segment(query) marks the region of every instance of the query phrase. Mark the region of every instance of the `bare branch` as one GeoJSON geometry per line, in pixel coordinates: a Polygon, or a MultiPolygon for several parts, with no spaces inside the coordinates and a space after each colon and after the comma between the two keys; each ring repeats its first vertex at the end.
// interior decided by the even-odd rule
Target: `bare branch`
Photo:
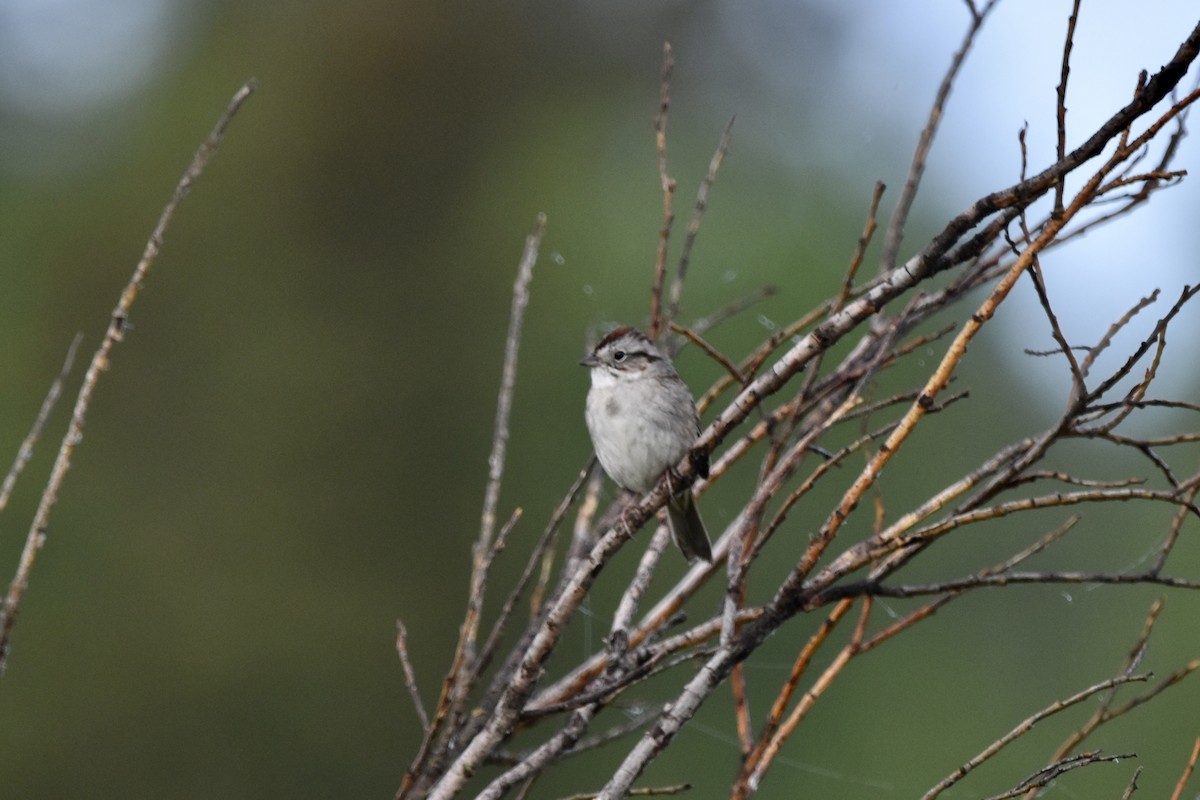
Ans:
{"type": "Polygon", "coordinates": [[[859,584],[845,584],[820,596],[823,601],[831,601],[861,594],[898,598],[939,595],[975,588],[1030,584],[1152,584],[1188,589],[1200,589],[1200,581],[1148,573],[1054,572],[1007,572],[1002,574],[982,576],[978,575],[930,584],[916,584],[896,586],[886,586],[870,582],[859,584]]]}
{"type": "Polygon", "coordinates": [[[734,364],[714,347],[702,338],[700,334],[691,329],[672,322],[670,326],[672,331],[683,335],[698,346],[711,358],[718,363],[741,385],[745,385],[747,381],[734,364]]]}
{"type": "MultiPolygon", "coordinates": [[[[678,784],[669,786],[630,789],[627,793],[626,797],[644,797],[677,795],[689,791],[693,788],[690,784],[678,784]]],[[[572,795],[560,800],[593,800],[601,795],[594,793],[584,793],[572,795]]]]}
{"type": "Polygon", "coordinates": [[[78,394],[67,432],[63,439],[29,531],[16,573],[9,587],[0,617],[0,674],[6,665],[11,632],[37,553],[46,541],[50,513],[57,500],[75,448],[81,440],[88,409],[101,373],[109,366],[112,349],[123,340],[129,321],[129,314],[142,286],[162,247],[165,233],[176,211],[215,154],[234,116],[257,87],[255,80],[250,80],[235,93],[214,127],[195,153],[191,162],[176,185],[172,196],[165,205],[145,247],[143,254],[111,315],[108,327],[91,361],[78,394]]]}
{"type": "Polygon", "coordinates": [[[1184,788],[1194,769],[1200,754],[1200,737],[1198,737],[1195,743],[1191,754],[1183,772],[1179,779],[1170,800],[1181,800],[1184,788]]]}
{"type": "Polygon", "coordinates": [[[565,727],[532,753],[524,757],[513,767],[491,782],[486,789],[477,796],[477,800],[497,800],[512,787],[537,774],[545,766],[557,757],[574,746],[599,708],[599,704],[594,703],[578,709],[573,713],[570,721],[565,727]]]}
{"type": "Polygon", "coordinates": [[[1137,757],[1134,753],[1109,756],[1097,751],[1064,757],[1041,769],[1024,779],[1012,789],[999,795],[993,795],[985,800],[1006,800],[1048,786],[1064,774],[1078,768],[1098,763],[1115,763],[1137,757]]]}
{"type": "Polygon", "coordinates": [[[416,682],[415,673],[408,653],[407,642],[407,631],[402,621],[397,620],[397,629],[396,648],[404,673],[405,683],[411,697],[423,731],[428,735],[431,729],[430,722],[416,682]]]}
{"type": "Polygon", "coordinates": [[[777,293],[776,287],[768,285],[744,297],[737,298],[721,308],[695,321],[690,328],[698,334],[702,335],[724,321],[736,315],[760,302],[773,296],[777,293]]]}
{"type": "Polygon", "coordinates": [[[659,237],[651,296],[651,312],[647,335],[653,341],[657,341],[665,328],[662,317],[662,296],[664,290],[669,239],[674,220],[673,200],[676,184],[667,171],[666,126],[670,104],[670,82],[674,61],[670,42],[664,42],[660,88],[659,109],[655,119],[655,138],[659,179],[663,194],[663,217],[659,237]]]}
{"type": "MultiPolygon", "coordinates": [[[[1057,88],[1057,156],[1060,161],[1064,159],[1066,154],[1066,95],[1068,78],[1070,71],[1070,56],[1073,45],[1074,35],[1080,7],[1080,0],[1074,0],[1073,6],[1064,40],[1060,82],[1057,88]]],[[[1062,214],[1064,183],[1060,180],[1055,189],[1054,215],[1062,214]]]]}
{"type": "Polygon", "coordinates": [[[958,51],[954,55],[940,85],[927,121],[919,139],[908,174],[886,232],[880,264],[880,275],[892,271],[896,264],[896,259],[903,236],[903,230],[918,190],[930,148],[944,112],[944,108],[956,78],[979,30],[987,16],[996,4],[996,0],[988,0],[981,12],[972,3],[968,3],[971,16],[971,22],[958,51]]]}
{"type": "MultiPolygon", "coordinates": [[[[528,625],[473,706],[446,717],[442,740],[419,766],[411,797],[449,799],[482,780],[487,797],[529,787],[541,771],[577,749],[595,714],[652,676],[695,662],[662,712],[618,729],[644,728],[597,798],[626,797],[643,771],[725,680],[734,692],[734,720],[745,757],[732,796],[749,797],[790,736],[856,657],[881,647],[966,593],[989,587],[1068,583],[1141,584],[1200,590],[1200,578],[1162,570],[1187,515],[1199,514],[1200,477],[1178,476],[1175,450],[1200,440],[1193,430],[1149,438],[1115,430],[1146,409],[1200,410],[1194,401],[1157,398],[1150,393],[1165,355],[1166,328],[1195,291],[1187,289],[1124,364],[1105,377],[1089,378],[1098,356],[1144,304],[1137,305],[1092,348],[1073,348],[1057,319],[1042,276],[1044,254],[1098,218],[1087,211],[1114,197],[1115,214],[1125,213],[1145,190],[1168,185],[1180,174],[1154,162],[1147,144],[1161,132],[1178,140],[1185,112],[1200,96],[1192,92],[1155,111],[1198,56],[1200,25],[1158,74],[1141,78],[1134,97],[1072,151],[1066,151],[1065,94],[1072,33],[1068,35],[1060,87],[1058,160],[1029,177],[1024,149],[1020,180],[971,204],[902,265],[890,270],[947,95],[974,35],[995,3],[968,3],[973,22],[930,117],[888,231],[881,275],[856,286],[858,270],[871,240],[883,188],[877,184],[862,235],[840,287],[810,312],[772,327],[769,339],[743,353],[709,345],[702,331],[765,295],[734,302],[689,328],[675,322],[683,279],[708,192],[726,146],[724,139],[702,184],[678,272],[663,301],[675,182],[667,175],[665,131],[672,54],[667,46],[655,140],[665,204],[651,302],[651,327],[659,340],[673,329],[721,364],[725,374],[699,399],[701,408],[724,402],[696,444],[715,455],[704,480],[686,457],[651,492],[602,505],[599,475],[584,483],[569,554],[551,583],[553,547],[528,560],[522,589],[541,561],[528,625]],[[877,479],[932,415],[967,397],[950,386],[974,341],[1025,271],[1033,281],[1074,388],[1059,418],[1049,428],[1002,445],[978,467],[894,516],[877,479]],[[976,524],[1029,511],[1129,501],[1175,506],[1152,567],[1145,570],[1029,570],[1024,563],[1079,526],[1077,514],[995,564],[972,568],[967,577],[914,581],[904,569],[936,542],[976,524]],[[734,473],[753,482],[721,486],[724,503],[739,496],[714,547],[714,564],[694,564],[676,582],[654,589],[666,533],[652,522],[671,492],[690,487],[701,495],[734,473]],[[754,731],[751,699],[763,690],[743,662],[794,616],[833,603],[826,626],[806,641],[782,686],[765,688],[776,701],[754,731]],[[1106,448],[1132,448],[1159,472],[1151,480],[1040,462],[1080,437],[1106,448]],[[602,572],[615,605],[608,641],[574,661],[562,654],[563,630],[594,604],[587,600],[602,572]],[[848,643],[816,662],[829,630],[857,602],[861,615],[848,643]],[[926,371],[919,383],[875,391],[894,364],[919,362],[926,371]],[[983,288],[969,320],[937,329],[931,318],[983,288]],[[610,576],[608,562],[635,537],[645,549],[635,569],[610,576]],[[915,607],[870,624],[880,597],[929,597],[915,607]],[[819,482],[839,482],[835,506],[795,509],[819,482]],[[768,553],[787,559],[787,578],[774,585],[754,584],[768,553]],[[724,560],[724,602],[716,613],[699,592],[718,578],[724,560]],[[865,468],[846,474],[850,454],[868,449],[865,468]],[[532,744],[518,756],[508,749],[516,736],[532,744]],[[853,516],[866,499],[875,513],[869,520],[853,516]],[[806,679],[811,662],[826,665],[816,679],[806,679]],[[1062,189],[1068,175],[1079,188],[1068,199],[1062,189]],[[499,763],[505,771],[485,776],[479,770],[499,763]],[[824,459],[800,471],[812,451],[824,459]],[[952,268],[955,272],[933,286],[929,279],[952,268]]],[[[1113,760],[1112,755],[1065,752],[999,798],[1026,794],[1078,767],[1113,760]]],[[[1114,709],[1110,690],[1133,679],[1134,658],[1121,675],[1037,714],[1028,724],[1104,690],[1106,714],[1122,713],[1162,691],[1159,686],[1114,709]]],[[[1176,683],[1193,670],[1191,662],[1164,685],[1176,683]]],[[[952,782],[991,756],[985,751],[952,782]]],[[[997,751],[1026,727],[992,745],[997,751]]]]}
{"type": "Polygon", "coordinates": [[[592,470],[593,457],[581,472],[552,514],[551,518],[538,541],[533,547],[524,569],[501,609],[486,642],[479,654],[480,669],[486,668],[499,644],[502,635],[520,597],[528,586],[540,562],[549,551],[550,546],[570,506],[575,500],[592,470]]]}
{"type": "Polygon", "coordinates": [[[1130,323],[1134,316],[1157,300],[1160,291],[1156,289],[1152,294],[1139,300],[1131,309],[1109,328],[1099,342],[1090,349],[1087,356],[1081,365],[1081,371],[1086,377],[1097,357],[1109,347],[1114,336],[1122,329],[1130,323]]]}
{"type": "Polygon", "coordinates": [[[1098,683],[1062,701],[1056,701],[1023,721],[1008,733],[998,739],[974,757],[962,765],[923,795],[922,800],[933,800],[1013,741],[1031,730],[1039,722],[1108,689],[1134,681],[1143,682],[1151,677],[1147,674],[1118,676],[1098,683]]]}
{"type": "Polygon", "coordinates": [[[545,231],[546,217],[539,213],[532,232],[527,237],[515,280],[495,422],[479,535],[473,549],[473,562],[467,609],[456,650],[455,669],[448,677],[450,690],[447,697],[452,714],[459,713],[478,677],[476,643],[489,570],[494,559],[493,544],[499,495],[505,464],[506,451],[521,334],[533,271],[545,231]]]}
{"type": "Polygon", "coordinates": [[[17,480],[33,453],[34,448],[49,416],[62,392],[63,385],[70,372],[78,346],[82,340],[82,334],[76,334],[69,348],[59,373],[52,383],[29,432],[18,449],[18,453],[0,488],[0,513],[5,509],[17,480]]]}
{"type": "Polygon", "coordinates": [[[668,326],[677,319],[682,293],[683,284],[686,278],[690,262],[691,251],[698,234],[700,225],[708,202],[708,195],[730,144],[734,119],[731,118],[724,130],[712,158],[707,172],[698,189],[693,213],[687,228],[680,258],[670,290],[669,299],[669,307],[665,322],[668,326]]]}

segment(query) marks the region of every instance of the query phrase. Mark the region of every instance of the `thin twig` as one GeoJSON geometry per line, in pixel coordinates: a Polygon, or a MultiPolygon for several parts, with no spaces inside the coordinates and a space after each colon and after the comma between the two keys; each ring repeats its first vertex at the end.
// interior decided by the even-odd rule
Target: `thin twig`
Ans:
{"type": "Polygon", "coordinates": [[[730,145],[734,118],[731,118],[723,131],[716,150],[711,159],[707,172],[698,189],[693,213],[687,227],[678,265],[670,287],[668,312],[664,323],[668,325],[677,319],[684,284],[690,263],[691,251],[697,237],[702,218],[707,208],[708,196],[717,174],[730,145]]]}
{"type": "MultiPolygon", "coordinates": [[[[1066,95],[1068,78],[1070,71],[1070,57],[1073,45],[1074,34],[1080,7],[1080,0],[1074,0],[1072,11],[1068,21],[1067,31],[1065,37],[1062,58],[1060,83],[1057,88],[1057,156],[1060,161],[1066,157],[1066,95]]],[[[1064,183],[1061,179],[1055,187],[1054,215],[1061,215],[1063,208],[1063,199],[1064,183]]]]}
{"type": "MultiPolygon", "coordinates": [[[[867,652],[912,626],[917,622],[932,615],[949,603],[960,597],[964,596],[966,589],[960,589],[941,594],[929,603],[881,630],[862,643],[860,652],[867,652]]],[[[1079,516],[1070,517],[1063,525],[1050,531],[1035,543],[1002,562],[979,571],[977,575],[987,577],[1011,572],[1013,568],[1040,552],[1072,530],[1078,522],[1079,516]]],[[[902,551],[897,551],[896,558],[883,561],[872,570],[872,579],[876,579],[895,570],[906,554],[902,551]]]]}
{"type": "Polygon", "coordinates": [[[628,709],[624,712],[630,715],[630,719],[623,723],[589,737],[580,740],[572,749],[568,755],[575,755],[583,752],[601,747],[645,726],[653,717],[645,709],[637,710],[628,709]]]}
{"type": "Polygon", "coordinates": [[[217,150],[232,119],[258,84],[250,79],[235,93],[210,133],[198,148],[163,209],[130,280],[123,291],[112,313],[106,332],[93,356],[78,394],[68,429],[63,439],[28,533],[15,576],[8,589],[0,622],[0,675],[6,666],[11,633],[36,555],[46,540],[50,514],[69,468],[74,449],[81,440],[88,408],[101,374],[109,366],[112,349],[123,340],[129,321],[129,314],[141,288],[162,246],[165,233],[178,207],[187,196],[217,150]]]}
{"type": "Polygon", "coordinates": [[[977,34],[987,16],[995,5],[997,0],[988,0],[981,12],[970,6],[972,19],[958,51],[954,55],[938,89],[925,126],[920,135],[905,182],[886,231],[880,263],[880,274],[892,271],[896,265],[896,259],[903,236],[903,230],[917,193],[931,146],[944,112],[944,108],[954,83],[977,34]]]}
{"type": "Polygon", "coordinates": [[[532,550],[521,575],[503,604],[490,633],[479,653],[480,668],[486,668],[499,644],[508,622],[520,597],[528,586],[539,563],[549,551],[549,547],[562,522],[570,505],[574,502],[587,479],[592,468],[593,459],[581,471],[553,513],[542,534],[532,550]]]}
{"type": "Polygon", "coordinates": [[[1157,301],[1160,291],[1156,288],[1150,295],[1142,298],[1108,329],[1098,342],[1090,348],[1088,354],[1080,365],[1082,374],[1086,376],[1100,354],[1108,348],[1116,334],[1131,322],[1133,318],[1142,310],[1157,301]]]}
{"type": "Polygon", "coordinates": [[[863,231],[859,238],[844,277],[841,290],[833,305],[834,310],[840,310],[851,295],[857,273],[863,261],[867,249],[877,228],[877,214],[882,197],[886,189],[886,185],[881,181],[877,181],[874,186],[868,212],[863,231]]]}
{"type": "Polygon", "coordinates": [[[628,632],[639,607],[640,599],[649,585],[662,555],[671,539],[666,525],[660,525],[655,532],[641,558],[634,576],[623,594],[615,612],[611,626],[610,639],[622,649],[628,646],[628,632]]]}
{"type": "Polygon", "coordinates": [[[594,703],[575,710],[566,726],[535,750],[520,760],[517,764],[495,779],[477,796],[476,800],[498,800],[512,787],[535,775],[548,764],[572,748],[582,735],[599,708],[599,703],[594,703]]]}
{"type": "Polygon", "coordinates": [[[397,629],[396,648],[403,669],[406,686],[409,692],[424,733],[429,734],[431,726],[424,704],[421,698],[414,671],[409,655],[407,645],[407,631],[402,621],[397,620],[397,629]]]}
{"type": "Polygon", "coordinates": [[[906,598],[944,594],[969,589],[1012,586],[1024,584],[1093,584],[1098,585],[1139,584],[1160,585],[1183,589],[1200,590],[1200,580],[1160,575],[1147,572],[1125,573],[1081,572],[1073,571],[1048,571],[1044,572],[1008,572],[997,575],[973,575],[963,578],[924,584],[911,584],[887,586],[870,581],[854,584],[842,584],[818,595],[813,601],[821,604],[859,595],[906,598]]]}
{"type": "Polygon", "coordinates": [[[784,744],[818,700],[829,688],[843,671],[848,663],[858,652],[865,635],[865,629],[873,605],[869,600],[861,605],[859,620],[849,642],[842,648],[788,716],[769,737],[765,738],[755,753],[758,757],[752,769],[747,770],[744,784],[751,792],[757,789],[766,770],[776,758],[784,744]]]}
{"type": "Polygon", "coordinates": [[[467,609],[460,632],[455,661],[457,669],[452,673],[449,700],[453,716],[462,707],[470,690],[478,679],[476,645],[488,575],[493,559],[493,538],[495,534],[496,515],[505,463],[506,450],[520,343],[525,311],[530,297],[529,289],[546,225],[546,215],[538,214],[532,233],[527,236],[515,279],[495,421],[492,448],[488,461],[489,473],[484,495],[479,536],[473,548],[473,562],[467,609]]]}
{"type": "MultiPolygon", "coordinates": [[[[1068,363],[1072,379],[1072,390],[1066,405],[1073,407],[1086,393],[1086,386],[1082,370],[1053,310],[1043,278],[1040,259],[1036,254],[1028,271],[1040,304],[1051,327],[1051,334],[1068,363]]],[[[1022,231],[1027,242],[1033,239],[1026,220],[1026,214],[1022,212],[1019,218],[1022,231]]],[[[1005,232],[1005,236],[1014,254],[1019,256],[1020,252],[1016,243],[1005,232]]],[[[1020,138],[1023,165],[1025,154],[1024,127],[1020,138]]],[[[1055,212],[1060,216],[1064,213],[1059,202],[1055,212]]],[[[1057,190],[1061,193],[1062,184],[1060,183],[1057,190]]]]}
{"type": "Polygon", "coordinates": [[[524,314],[530,298],[529,289],[541,242],[545,232],[546,219],[544,214],[539,214],[532,232],[527,238],[514,285],[503,367],[495,420],[492,448],[488,461],[489,467],[488,481],[485,490],[476,557],[480,561],[491,546],[496,524],[496,513],[504,468],[512,404],[524,314]]]}
{"type": "Polygon", "coordinates": [[[1098,683],[1062,701],[1056,701],[1026,719],[1006,734],[995,741],[974,757],[965,763],[932,788],[923,796],[922,800],[933,800],[947,789],[956,784],[984,762],[989,759],[1013,741],[1033,729],[1035,725],[1046,718],[1062,711],[1108,689],[1134,681],[1143,682],[1151,678],[1149,674],[1118,676],[1098,683]]]}
{"type": "MultiPolygon", "coordinates": [[[[637,788],[629,789],[625,796],[632,797],[644,797],[676,795],[689,791],[693,788],[689,783],[659,787],[637,788]]],[[[559,800],[594,800],[599,797],[599,793],[579,793],[562,798],[559,800]]]]}
{"type": "Polygon", "coordinates": [[[1138,766],[1125,790],[1122,795],[1121,800],[1129,800],[1137,789],[1139,788],[1137,782],[1142,772],[1143,768],[1138,766]]]}
{"type": "MultiPolygon", "coordinates": [[[[1133,706],[1127,704],[1122,712],[1114,712],[1112,707],[1117,695],[1117,690],[1115,686],[1103,696],[1088,719],[1061,744],[1051,756],[1051,763],[1059,761],[1075,750],[1093,733],[1101,726],[1133,706]]],[[[1163,598],[1159,598],[1151,606],[1139,635],[1133,644],[1118,670],[1119,675],[1129,675],[1140,666],[1156,622],[1164,606],[1163,598]]],[[[1030,789],[1025,796],[1026,800],[1033,800],[1037,792],[1030,789]]],[[[1152,691],[1162,691],[1165,686],[1161,684],[1152,691]]]]}
{"type": "Polygon", "coordinates": [[[768,714],[767,719],[754,747],[743,759],[741,773],[735,784],[735,796],[749,794],[749,786],[742,787],[757,768],[768,745],[774,738],[801,677],[805,674],[814,655],[840,621],[850,609],[854,601],[847,599],[837,604],[828,616],[806,642],[795,659],[787,679],[777,695],[768,714]]]}
{"type": "Polygon", "coordinates": [[[1158,343],[1160,337],[1174,318],[1182,309],[1200,290],[1200,283],[1192,286],[1184,286],[1176,301],[1164,316],[1160,318],[1150,333],[1127,359],[1123,365],[1108,378],[1092,389],[1087,398],[1088,402],[1100,398],[1129,374],[1150,348],[1158,343]]]}
{"type": "Polygon", "coordinates": [[[1189,505],[1193,504],[1200,489],[1200,484],[1195,484],[1183,495],[1189,504],[1180,506],[1172,520],[1170,527],[1153,565],[1151,566],[1150,571],[1156,574],[1162,570],[1168,557],[1173,550],[1183,524],[1190,512],[1189,505]]]}
{"type": "Polygon", "coordinates": [[[702,335],[722,322],[729,319],[756,304],[773,296],[778,292],[775,286],[767,285],[746,296],[737,298],[721,308],[695,321],[690,327],[697,333],[702,335]]]}
{"type": "Polygon", "coordinates": [[[6,508],[16,481],[33,454],[34,447],[39,439],[47,419],[60,396],[64,383],[70,372],[78,346],[82,340],[82,333],[74,337],[58,374],[52,382],[31,428],[20,446],[16,457],[0,488],[0,513],[6,508]]]}
{"type": "MultiPolygon", "coordinates": [[[[814,309],[799,320],[776,332],[756,351],[742,361],[739,370],[746,377],[753,376],[777,348],[785,342],[793,339],[800,331],[810,327],[829,311],[829,306],[824,304],[814,309]]],[[[697,400],[697,408],[702,416],[715,399],[736,382],[731,376],[724,376],[697,400]]]]}
{"type": "Polygon", "coordinates": [[[744,386],[747,381],[736,366],[698,333],[693,329],[671,322],[669,327],[672,331],[683,335],[698,346],[711,358],[723,367],[739,384],[744,386]]]}
{"type": "Polygon", "coordinates": [[[473,547],[472,573],[470,578],[467,605],[451,665],[443,679],[441,692],[430,728],[416,757],[407,771],[396,797],[403,797],[415,782],[429,759],[438,759],[454,734],[453,724],[446,726],[447,720],[454,721],[461,718],[470,692],[480,677],[476,641],[480,624],[488,571],[496,555],[493,542],[497,508],[505,455],[520,336],[533,270],[545,228],[545,214],[539,214],[532,232],[527,236],[515,281],[493,439],[479,535],[473,547]]]}
{"type": "Polygon", "coordinates": [[[674,61],[670,42],[663,42],[663,60],[660,83],[659,109],[655,119],[655,139],[659,180],[663,194],[663,216],[655,262],[654,276],[651,294],[651,313],[646,335],[653,341],[658,341],[665,327],[662,323],[662,298],[665,285],[668,246],[674,219],[673,200],[676,184],[667,171],[667,149],[666,128],[670,103],[670,83],[674,61]]]}
{"type": "Polygon", "coordinates": [[[1066,773],[1078,768],[1098,763],[1116,763],[1136,757],[1134,754],[1106,755],[1098,751],[1064,757],[1028,776],[1015,787],[1001,794],[990,796],[985,800],[1007,800],[1022,794],[1030,793],[1047,786],[1066,773]]]}

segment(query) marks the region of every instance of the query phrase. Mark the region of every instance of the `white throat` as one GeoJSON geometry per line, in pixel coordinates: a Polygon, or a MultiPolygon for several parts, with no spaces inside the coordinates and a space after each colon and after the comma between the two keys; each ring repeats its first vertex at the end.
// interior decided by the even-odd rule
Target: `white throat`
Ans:
{"type": "Polygon", "coordinates": [[[591,380],[591,385],[598,389],[606,389],[615,386],[620,380],[607,369],[603,367],[597,367],[590,370],[591,380]]]}

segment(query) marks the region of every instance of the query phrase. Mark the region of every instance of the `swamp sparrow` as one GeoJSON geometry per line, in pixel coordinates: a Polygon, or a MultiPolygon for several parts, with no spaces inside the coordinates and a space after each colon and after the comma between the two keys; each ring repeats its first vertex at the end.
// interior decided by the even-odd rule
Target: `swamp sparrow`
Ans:
{"type": "MultiPolygon", "coordinates": [[[[665,471],[671,484],[673,466],[688,454],[699,476],[708,477],[708,452],[692,448],[700,432],[697,410],[690,391],[669,360],[641,331],[623,326],[606,335],[580,363],[590,369],[591,386],[586,403],[585,418],[597,456],[606,473],[622,488],[641,494],[650,491],[665,471]]],[[[673,540],[690,562],[698,557],[711,563],[712,555],[708,534],[696,508],[690,487],[676,494],[673,490],[667,505],[667,521],[673,540]]]]}

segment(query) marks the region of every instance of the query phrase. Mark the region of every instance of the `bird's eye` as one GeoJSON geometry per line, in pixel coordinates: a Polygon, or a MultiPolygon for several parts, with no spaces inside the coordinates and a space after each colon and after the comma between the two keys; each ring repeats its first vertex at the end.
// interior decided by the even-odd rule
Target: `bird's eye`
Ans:
{"type": "Polygon", "coordinates": [[[617,363],[624,361],[626,357],[626,352],[622,350],[618,350],[613,353],[613,358],[617,363]]]}

